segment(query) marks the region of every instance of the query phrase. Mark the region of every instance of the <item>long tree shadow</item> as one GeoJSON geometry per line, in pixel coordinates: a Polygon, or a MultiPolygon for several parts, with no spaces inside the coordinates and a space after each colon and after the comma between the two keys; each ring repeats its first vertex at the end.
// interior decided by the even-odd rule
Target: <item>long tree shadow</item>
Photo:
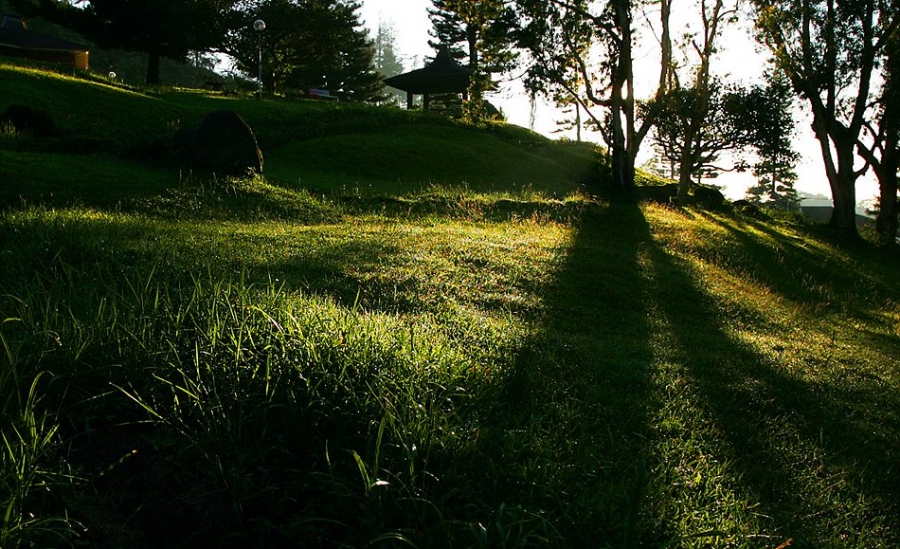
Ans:
{"type": "MultiPolygon", "coordinates": [[[[667,283],[656,291],[656,304],[673,332],[676,361],[684,366],[685,381],[697,389],[701,407],[726,447],[721,458],[729,461],[741,483],[759,503],[758,514],[767,518],[758,536],[779,539],[793,538],[793,547],[832,546],[838,539],[846,541],[846,546],[871,546],[873,539],[887,540],[889,546],[900,546],[900,502],[896,462],[900,433],[895,414],[877,412],[894,401],[880,392],[878,379],[862,379],[842,384],[808,381],[792,373],[786,364],[760,354],[731,336],[721,323],[720,308],[715,297],[700,285],[688,262],[657,248],[650,256],[654,272],[667,283]]],[[[829,357],[823,357],[814,367],[829,367],[829,357]]],[[[756,249],[752,255],[766,252],[756,249]]]]}
{"type": "Polygon", "coordinates": [[[896,276],[899,256],[881,250],[865,249],[866,244],[845,247],[837,252],[826,251],[815,244],[813,234],[807,233],[805,238],[788,234],[769,225],[752,219],[737,219],[705,212],[698,212],[702,218],[724,229],[736,244],[721,254],[729,263],[751,275],[757,283],[766,285],[768,289],[796,302],[830,301],[835,293],[846,302],[852,304],[875,303],[879,306],[900,293],[900,285],[896,276]]]}
{"type": "Polygon", "coordinates": [[[567,252],[545,297],[546,307],[539,331],[515,360],[512,372],[490,402],[481,403],[484,410],[476,453],[485,466],[481,497],[489,505],[536,505],[561,538],[574,547],[612,547],[635,546],[638,509],[646,476],[647,417],[652,398],[649,382],[651,363],[642,254],[652,242],[648,227],[636,203],[602,205],[584,211],[567,252]]]}

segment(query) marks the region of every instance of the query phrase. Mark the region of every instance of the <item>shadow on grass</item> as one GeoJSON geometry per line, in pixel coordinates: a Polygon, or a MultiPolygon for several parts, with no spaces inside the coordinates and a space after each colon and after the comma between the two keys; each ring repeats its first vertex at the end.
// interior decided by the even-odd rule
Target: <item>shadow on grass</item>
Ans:
{"type": "MultiPolygon", "coordinates": [[[[648,223],[637,205],[614,203],[585,210],[551,287],[545,292],[546,314],[538,332],[518,356],[501,388],[482,404],[478,438],[468,458],[483,472],[475,499],[489,507],[521,505],[550,524],[559,544],[580,547],[695,546],[702,546],[713,538],[744,546],[764,546],[792,539],[794,547],[898,545],[897,456],[900,427],[891,408],[896,401],[879,380],[844,363],[846,383],[804,380],[784,364],[749,347],[732,336],[720,303],[699,281],[691,265],[654,243],[648,223]],[[678,411],[685,426],[702,425],[703,433],[686,433],[695,446],[661,443],[661,437],[672,436],[657,424],[668,397],[660,382],[691,387],[693,398],[678,411]],[[728,479],[703,480],[700,486],[655,486],[671,481],[681,456],[658,450],[695,451],[698,443],[703,459],[718,460],[728,479]],[[704,522],[683,521],[680,512],[707,516],[703,531],[690,529],[704,522]],[[732,501],[730,509],[718,500],[721,496],[732,501]]],[[[773,253],[769,247],[742,235],[743,255],[764,257],[773,253]]],[[[783,267],[776,257],[763,267],[777,291],[783,267]]],[[[831,357],[824,356],[809,368],[830,368],[831,357]]],[[[801,246],[797,250],[811,263],[815,255],[801,246]]]]}
{"type": "MultiPolygon", "coordinates": [[[[688,263],[657,248],[652,255],[653,270],[667,283],[655,298],[660,312],[668,321],[689,383],[696,387],[706,413],[730,455],[725,456],[743,485],[760,504],[758,516],[763,517],[761,538],[793,539],[793,547],[852,546],[873,546],[874,540],[886,540],[887,546],[900,546],[900,498],[897,491],[897,456],[900,431],[896,414],[887,413],[897,402],[878,379],[858,373],[853,381],[853,364],[833,364],[830,355],[806,366],[826,370],[846,367],[848,373],[838,384],[827,380],[809,381],[791,372],[789,365],[760,354],[734,339],[723,326],[716,298],[700,286],[688,263]]],[[[770,258],[757,266],[776,289],[789,275],[766,247],[742,232],[727,226],[747,257],[770,258]]],[[[813,258],[806,256],[810,270],[813,258]]]]}
{"type": "Polygon", "coordinates": [[[551,523],[562,540],[574,547],[627,547],[636,545],[638,509],[646,476],[646,451],[647,415],[652,399],[648,380],[651,357],[641,254],[652,241],[646,222],[636,204],[615,203],[586,210],[577,226],[567,255],[559,266],[554,283],[546,292],[546,314],[539,331],[515,360],[513,369],[493,402],[484,403],[488,411],[482,422],[476,451],[485,462],[481,497],[492,505],[525,505],[551,523]]]}
{"type": "Polygon", "coordinates": [[[760,284],[796,303],[817,303],[832,304],[839,301],[843,306],[869,305],[882,306],[885,302],[900,294],[900,282],[895,275],[900,266],[900,255],[880,249],[865,243],[848,244],[837,241],[828,242],[834,251],[817,248],[816,237],[808,230],[802,236],[792,236],[769,225],[750,219],[736,219],[698,211],[702,218],[726,230],[736,244],[723,246],[718,250],[727,265],[740,268],[760,284]]]}

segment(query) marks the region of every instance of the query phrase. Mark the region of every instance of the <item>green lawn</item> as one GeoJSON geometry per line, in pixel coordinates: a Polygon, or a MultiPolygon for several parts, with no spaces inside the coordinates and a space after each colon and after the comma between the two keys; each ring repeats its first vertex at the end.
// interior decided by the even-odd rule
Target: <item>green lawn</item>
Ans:
{"type": "MultiPolygon", "coordinates": [[[[145,138],[131,135],[88,154],[71,154],[10,134],[0,140],[0,381],[0,510],[0,547],[365,547],[885,547],[900,547],[900,256],[864,244],[840,244],[823,229],[788,219],[751,219],[732,212],[598,200],[581,184],[592,175],[592,149],[564,142],[532,147],[526,130],[501,127],[476,129],[400,111],[289,102],[207,98],[195,92],[166,91],[117,106],[123,118],[151,107],[190,120],[220,101],[236,101],[269,149],[266,177],[212,180],[133,155],[145,138]],[[330,120],[289,140],[288,119],[330,120]]],[[[0,106],[37,77],[0,66],[11,85],[0,93],[0,106]]],[[[57,99],[49,93],[39,107],[51,110],[57,99]]]]}

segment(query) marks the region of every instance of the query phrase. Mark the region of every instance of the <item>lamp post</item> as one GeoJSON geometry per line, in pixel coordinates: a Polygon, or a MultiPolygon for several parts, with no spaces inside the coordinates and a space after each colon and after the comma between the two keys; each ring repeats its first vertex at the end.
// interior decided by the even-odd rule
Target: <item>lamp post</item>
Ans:
{"type": "Polygon", "coordinates": [[[262,99],[263,83],[262,75],[263,69],[262,42],[263,34],[267,24],[261,19],[254,20],[253,26],[254,30],[258,32],[259,36],[258,43],[258,98],[262,99]]]}

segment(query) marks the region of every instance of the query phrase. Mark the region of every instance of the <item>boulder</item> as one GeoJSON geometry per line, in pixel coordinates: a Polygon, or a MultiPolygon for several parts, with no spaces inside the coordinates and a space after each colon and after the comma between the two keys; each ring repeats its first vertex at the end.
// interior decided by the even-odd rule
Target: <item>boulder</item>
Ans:
{"type": "Polygon", "coordinates": [[[692,195],[692,202],[696,204],[711,208],[715,208],[723,206],[725,202],[725,198],[721,191],[715,188],[701,185],[699,185],[694,188],[692,195]]]}
{"type": "Polygon", "coordinates": [[[740,199],[732,202],[732,207],[737,211],[749,217],[757,218],[761,216],[761,212],[758,206],[745,199],[740,199]]]}
{"type": "Polygon", "coordinates": [[[247,123],[236,112],[229,110],[220,110],[208,114],[197,128],[183,128],[175,134],[174,144],[175,150],[182,162],[195,167],[207,168],[220,173],[235,175],[242,175],[251,170],[257,173],[262,173],[264,160],[253,131],[247,123]]]}
{"type": "Polygon", "coordinates": [[[673,183],[671,184],[660,185],[642,186],[638,188],[642,199],[646,201],[664,204],[668,204],[676,198],[678,194],[678,185],[673,183]]]}
{"type": "Polygon", "coordinates": [[[35,137],[50,137],[57,134],[56,126],[52,118],[47,112],[43,111],[35,110],[30,107],[22,105],[11,105],[0,116],[0,127],[11,127],[16,133],[29,134],[35,137]]]}

